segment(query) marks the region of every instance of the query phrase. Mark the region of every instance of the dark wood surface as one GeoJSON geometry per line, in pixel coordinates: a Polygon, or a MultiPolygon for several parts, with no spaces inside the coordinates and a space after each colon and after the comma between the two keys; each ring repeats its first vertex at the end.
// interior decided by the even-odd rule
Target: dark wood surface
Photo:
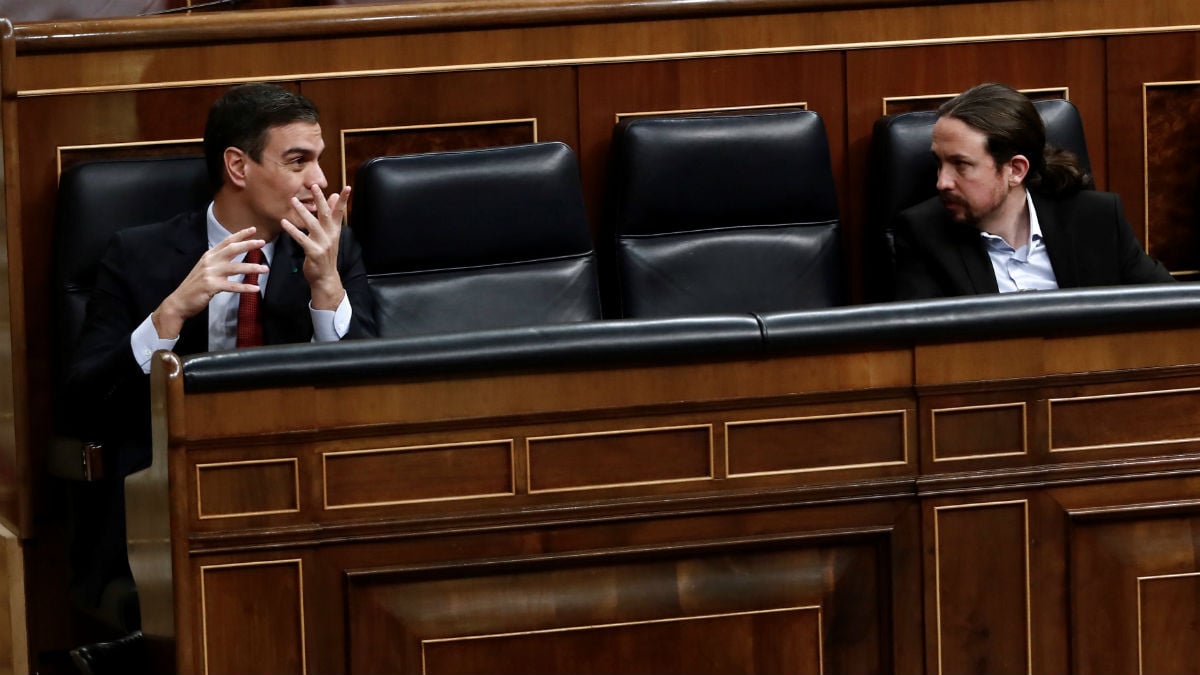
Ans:
{"type": "Polygon", "coordinates": [[[1173,671],[1196,668],[1186,607],[1200,572],[1193,536],[1200,483],[1200,328],[995,341],[951,342],[878,352],[848,352],[671,366],[542,372],[185,394],[174,356],[155,362],[156,468],[130,478],[131,558],[144,583],[147,631],[177,644],[180,672],[668,672],[1080,672],[1130,671],[1142,663],[1173,671]],[[227,414],[252,398],[276,413],[251,419],[227,414]],[[1022,351],[1021,364],[993,362],[1009,348],[1022,351]],[[875,363],[854,379],[848,361],[875,363]]]}

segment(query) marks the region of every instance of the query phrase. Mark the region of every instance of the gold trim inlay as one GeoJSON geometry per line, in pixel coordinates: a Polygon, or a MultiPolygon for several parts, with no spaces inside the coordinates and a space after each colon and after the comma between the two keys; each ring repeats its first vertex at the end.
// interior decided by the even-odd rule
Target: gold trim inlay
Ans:
{"type": "Polygon", "coordinates": [[[463,122],[452,122],[391,126],[354,128],[342,129],[340,133],[341,168],[342,184],[347,184],[346,139],[347,135],[368,135],[372,133],[426,129],[485,126],[525,122],[530,123],[532,130],[533,143],[538,141],[538,117],[529,117],[527,118],[520,118],[485,120],[475,120],[463,122]]]}
{"type": "Polygon", "coordinates": [[[201,565],[199,569],[199,590],[201,618],[203,670],[205,675],[209,675],[208,632],[207,609],[205,581],[205,574],[210,570],[251,567],[260,567],[286,565],[295,565],[297,571],[298,597],[300,613],[299,617],[301,670],[302,675],[307,675],[306,632],[306,616],[304,600],[304,579],[302,558],[207,565],[201,565]]]}
{"type": "Polygon", "coordinates": [[[871,411],[822,415],[726,422],[724,426],[725,442],[725,470],[727,477],[732,478],[823,472],[850,469],[859,469],[906,465],[909,461],[909,418],[907,408],[882,411],[871,411]],[[897,461],[873,462],[770,471],[731,473],[729,467],[731,454],[730,450],[729,433],[731,427],[760,425],[793,422],[802,422],[831,419],[839,419],[859,417],[877,417],[892,416],[897,414],[901,415],[902,427],[903,459],[897,461]]]}
{"type": "Polygon", "coordinates": [[[373,507],[479,499],[516,496],[516,476],[514,438],[492,440],[409,446],[400,446],[388,448],[371,448],[354,450],[323,452],[321,456],[321,472],[323,508],[327,510],[373,507]],[[510,492],[484,493],[431,498],[350,503],[331,506],[329,502],[327,470],[327,457],[340,456],[401,453],[467,447],[484,447],[508,445],[510,492]]]}
{"type": "Polygon", "coordinates": [[[56,146],[56,177],[61,177],[62,169],[62,156],[64,151],[92,150],[131,147],[152,147],[172,145],[181,145],[199,143],[203,142],[203,138],[192,138],[190,139],[172,139],[153,141],[140,141],[109,143],[56,146]]]}
{"type": "Polygon", "coordinates": [[[1028,414],[1026,402],[1020,402],[941,408],[935,408],[931,410],[930,421],[930,437],[932,458],[932,462],[944,462],[963,461],[997,457],[1027,455],[1029,451],[1028,440],[1028,414]],[[1022,449],[1018,452],[1003,452],[952,457],[938,457],[937,446],[937,413],[943,413],[990,409],[1013,408],[1019,408],[1021,413],[1021,435],[1022,449]]]}
{"type": "Polygon", "coordinates": [[[1139,675],[1144,675],[1145,671],[1144,664],[1144,647],[1142,582],[1189,577],[1200,577],[1200,572],[1153,575],[1138,576],[1136,589],[1137,597],[1137,623],[1138,645],[1138,669],[1139,675]]]}
{"type": "Polygon", "coordinates": [[[270,515],[292,513],[299,513],[301,509],[299,471],[298,458],[288,458],[253,460],[244,460],[213,463],[195,464],[197,519],[206,520],[261,515],[270,515]],[[277,509],[273,510],[240,512],[224,514],[205,515],[202,502],[202,494],[200,482],[201,469],[208,469],[252,465],[264,465],[267,464],[292,464],[293,487],[296,509],[277,509]]]}
{"type": "Polygon", "coordinates": [[[686,425],[598,431],[593,432],[526,437],[524,447],[526,473],[525,478],[530,494],[542,494],[649,485],[657,485],[714,480],[716,465],[712,423],[711,424],[686,425]],[[536,441],[567,440],[593,437],[659,433],[684,430],[702,430],[708,430],[708,445],[709,467],[707,476],[656,480],[637,481],[555,488],[532,489],[532,473],[531,444],[536,441]]]}
{"type": "Polygon", "coordinates": [[[1194,437],[1148,441],[1134,441],[1122,443],[1114,443],[1083,446],[1071,446],[1056,448],[1054,442],[1053,408],[1055,403],[1071,403],[1092,400],[1135,398],[1154,396],[1165,396],[1200,392],[1200,387],[1122,393],[1047,399],[1047,437],[1049,452],[1054,453],[1074,452],[1090,450],[1112,449],[1142,446],[1153,446],[1200,441],[1200,437],[1194,437]]]}
{"type": "Polygon", "coordinates": [[[800,606],[690,616],[584,625],[487,634],[470,635],[445,638],[425,638],[421,640],[422,672],[428,672],[426,646],[432,644],[474,641],[478,640],[598,630],[631,626],[651,625],[746,616],[756,616],[789,612],[816,612],[817,626],[817,651],[819,673],[824,673],[824,658],[823,611],[821,605],[806,605],[800,606]]]}
{"type": "Polygon", "coordinates": [[[785,109],[798,108],[808,110],[807,100],[797,102],[751,105],[702,108],[651,111],[619,112],[615,113],[615,123],[620,123],[624,117],[662,116],[698,113],[727,112],[742,112],[756,110],[785,109]]]}
{"type": "Polygon", "coordinates": [[[1024,523],[1025,600],[1026,606],[1026,654],[1027,674],[1032,674],[1032,599],[1031,584],[1031,557],[1029,539],[1029,514],[1028,499],[1016,499],[934,507],[934,521],[933,525],[934,535],[935,609],[936,633],[934,637],[936,645],[937,671],[939,675],[944,673],[943,663],[942,640],[941,554],[940,541],[940,515],[942,511],[947,511],[1019,505],[1022,507],[1024,523]]]}
{"type": "Polygon", "coordinates": [[[873,41],[681,52],[655,53],[605,57],[601,56],[552,59],[534,59],[500,62],[486,62],[433,66],[420,66],[298,73],[277,73],[269,75],[135,83],[17,90],[17,98],[86,93],[120,92],[208,86],[227,86],[250,82],[275,82],[286,80],[345,79],[359,77],[381,77],[393,75],[480,71],[538,67],[596,65],[722,57],[881,49],[903,47],[998,43],[1083,37],[1096,37],[1193,32],[1200,29],[1198,24],[1040,32],[880,41],[873,41]]]}
{"type": "MultiPolygon", "coordinates": [[[[888,106],[889,102],[922,101],[928,100],[951,99],[962,92],[955,92],[951,93],[896,96],[886,96],[882,98],[882,104],[881,109],[884,116],[889,115],[888,106]]],[[[1039,94],[1051,92],[1062,92],[1064,99],[1070,101],[1069,87],[1064,86],[1062,87],[1053,87],[1022,89],[1017,90],[1025,94],[1039,94]]]]}

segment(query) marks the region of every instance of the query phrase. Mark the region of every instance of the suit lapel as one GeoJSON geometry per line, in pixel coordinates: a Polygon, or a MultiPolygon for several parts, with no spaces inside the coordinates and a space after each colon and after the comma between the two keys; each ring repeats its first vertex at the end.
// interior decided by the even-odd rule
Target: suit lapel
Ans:
{"type": "Polygon", "coordinates": [[[271,270],[264,296],[263,313],[264,341],[268,344],[276,344],[305,341],[311,338],[311,320],[307,311],[310,293],[308,284],[303,274],[304,251],[285,233],[281,233],[277,239],[271,270]]]}
{"type": "MultiPolygon", "coordinates": [[[[205,210],[190,212],[181,224],[181,232],[179,237],[174,238],[175,246],[172,258],[167,262],[170,278],[174,280],[171,290],[177,287],[187,276],[208,249],[207,234],[207,216],[205,210]]],[[[175,351],[181,354],[190,354],[208,351],[208,311],[207,306],[201,313],[185,321],[175,351]]]]}
{"type": "Polygon", "coordinates": [[[961,263],[971,293],[977,294],[998,293],[998,287],[992,267],[980,234],[974,227],[956,223],[946,214],[944,224],[949,229],[956,253],[961,263]]]}
{"type": "Polygon", "coordinates": [[[1079,276],[1077,270],[1077,262],[1073,254],[1075,247],[1072,241],[1072,232],[1065,222],[1058,208],[1060,202],[1037,193],[1031,192],[1047,252],[1059,287],[1064,288],[1079,286],[1079,276]]]}

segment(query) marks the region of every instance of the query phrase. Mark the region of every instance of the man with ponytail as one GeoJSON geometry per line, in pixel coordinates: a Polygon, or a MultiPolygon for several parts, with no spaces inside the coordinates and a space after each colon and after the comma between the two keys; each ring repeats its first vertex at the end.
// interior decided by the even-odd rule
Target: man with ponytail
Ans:
{"type": "Polygon", "coordinates": [[[938,165],[938,196],[900,213],[894,226],[897,264],[896,298],[909,299],[1089,286],[1170,282],[1174,280],[1162,265],[1147,255],[1135,238],[1117,195],[1092,190],[1092,177],[1082,170],[1073,153],[1046,145],[1044,123],[1030,99],[1002,84],[982,83],[940,106],[931,148],[938,165]]]}

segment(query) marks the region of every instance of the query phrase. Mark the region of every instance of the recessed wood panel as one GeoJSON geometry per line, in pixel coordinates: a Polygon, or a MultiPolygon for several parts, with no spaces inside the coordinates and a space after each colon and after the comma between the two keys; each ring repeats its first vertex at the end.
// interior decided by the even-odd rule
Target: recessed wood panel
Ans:
{"type": "Polygon", "coordinates": [[[327,452],[322,455],[324,466],[325,508],[330,509],[373,506],[428,501],[510,495],[514,493],[512,440],[498,440],[491,442],[327,452]]]}
{"type": "Polygon", "coordinates": [[[907,461],[907,415],[905,410],[727,423],[726,428],[726,442],[730,477],[771,473],[798,472],[902,464],[907,461]]]}
{"type": "Polygon", "coordinates": [[[1004,455],[1017,455],[1027,453],[1026,431],[1027,427],[1026,404],[1019,403],[936,409],[931,411],[932,449],[933,461],[948,461],[1004,455]]]}
{"type": "Polygon", "coordinates": [[[531,493],[613,486],[712,479],[713,475],[712,428],[708,425],[684,427],[657,428],[529,438],[527,445],[529,473],[529,489],[531,493]]]}
{"type": "Polygon", "coordinates": [[[1138,578],[1138,617],[1139,673],[1175,673],[1181,675],[1200,675],[1200,661],[1196,649],[1200,642],[1200,572],[1186,574],[1142,577],[1138,578]]]}
{"type": "Polygon", "coordinates": [[[883,539],[852,535],[820,544],[799,542],[742,542],[708,551],[683,548],[528,558],[393,570],[386,569],[353,571],[346,579],[348,672],[529,673],[652,673],[731,672],[735,673],[886,672],[891,647],[880,639],[889,621],[885,601],[888,575],[883,539]]]}
{"type": "Polygon", "coordinates": [[[1117,513],[1073,516],[1069,545],[1072,660],[1075,672],[1085,675],[1119,672],[1164,673],[1200,673],[1200,659],[1195,648],[1200,635],[1197,626],[1200,586],[1200,559],[1197,555],[1200,521],[1195,505],[1182,510],[1177,508],[1163,512],[1163,504],[1149,504],[1141,508],[1126,508],[1117,513]]]}
{"type": "Polygon", "coordinates": [[[199,570],[200,581],[203,642],[204,672],[208,675],[260,673],[306,673],[304,601],[301,560],[283,560],[257,563],[203,566],[199,570]]]}
{"type": "Polygon", "coordinates": [[[1196,104],[1196,82],[1200,80],[1200,33],[1189,31],[1176,33],[1111,37],[1106,42],[1106,50],[1111,190],[1121,195],[1127,217],[1140,241],[1147,245],[1152,256],[1160,257],[1172,271],[1195,271],[1199,254],[1194,225],[1200,209],[1195,200],[1197,170],[1189,150],[1195,147],[1197,133],[1196,118],[1187,116],[1196,104]]]}
{"type": "Polygon", "coordinates": [[[1028,673],[1032,667],[1027,507],[1024,501],[938,507],[934,509],[934,599],[933,614],[935,635],[932,644],[938,674],[969,673],[1028,673]]]}
{"type": "Polygon", "coordinates": [[[1200,440],[1200,389],[1181,389],[1168,391],[1122,394],[1049,400],[1050,451],[1072,451],[1162,444],[1200,440]]]}
{"type": "Polygon", "coordinates": [[[261,514],[296,512],[300,509],[298,463],[294,458],[274,460],[258,460],[196,465],[197,514],[200,519],[261,514]]]}
{"type": "Polygon", "coordinates": [[[556,673],[687,673],[720,675],[739,673],[821,674],[821,615],[819,606],[591,626],[585,626],[511,634],[475,636],[422,642],[423,672],[433,675],[556,673]],[[780,648],[764,650],[758,641],[746,637],[774,635],[780,648]],[[689,646],[676,649],[664,649],[665,645],[689,646]],[[579,654],[591,655],[585,662],[579,654]]]}
{"type": "Polygon", "coordinates": [[[1200,189],[1200,164],[1194,160],[1200,153],[1200,82],[1145,84],[1145,161],[1147,198],[1144,243],[1148,252],[1173,272],[1200,274],[1200,202],[1195,196],[1200,189]]]}
{"type": "Polygon", "coordinates": [[[532,143],[537,141],[537,119],[518,120],[484,120],[468,122],[357,129],[346,129],[342,131],[343,168],[346,173],[342,182],[352,184],[360,164],[375,157],[450,151],[532,143]]]}

